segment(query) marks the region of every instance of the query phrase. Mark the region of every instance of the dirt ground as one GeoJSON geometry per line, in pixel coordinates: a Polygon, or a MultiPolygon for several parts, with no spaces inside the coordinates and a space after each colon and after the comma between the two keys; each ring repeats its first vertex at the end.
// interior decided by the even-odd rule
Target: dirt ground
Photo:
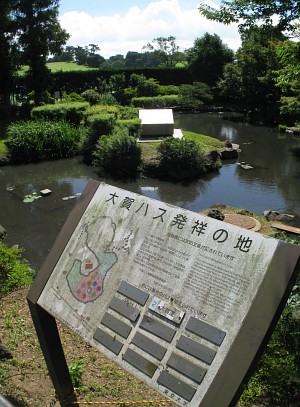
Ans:
{"type": "MultiPolygon", "coordinates": [[[[39,345],[26,300],[27,290],[22,289],[9,294],[1,299],[0,328],[0,338],[3,345],[11,351],[13,359],[0,360],[0,394],[4,396],[16,407],[57,407],[61,405],[57,400],[52,382],[39,345]]],[[[174,407],[171,402],[157,402],[164,398],[146,385],[125,371],[87,344],[77,335],[58,323],[60,335],[68,365],[73,364],[76,373],[76,366],[81,365],[77,361],[82,361],[83,373],[78,390],[76,390],[77,402],[66,405],[87,406],[79,402],[101,402],[101,405],[122,404],[129,401],[131,406],[135,402],[143,400],[147,401],[151,400],[158,401],[152,404],[156,406],[168,405],[174,407]]],[[[150,405],[149,402],[142,405],[150,405]]]]}

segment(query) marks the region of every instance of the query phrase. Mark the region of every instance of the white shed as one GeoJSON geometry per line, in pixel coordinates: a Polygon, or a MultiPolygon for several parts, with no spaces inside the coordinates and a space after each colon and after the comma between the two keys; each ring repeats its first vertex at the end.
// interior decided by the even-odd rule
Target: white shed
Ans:
{"type": "Polygon", "coordinates": [[[146,109],[142,110],[139,110],[139,117],[141,120],[142,128],[142,132],[141,137],[151,137],[155,136],[158,137],[173,136],[174,132],[174,122],[173,113],[172,109],[146,109]]]}

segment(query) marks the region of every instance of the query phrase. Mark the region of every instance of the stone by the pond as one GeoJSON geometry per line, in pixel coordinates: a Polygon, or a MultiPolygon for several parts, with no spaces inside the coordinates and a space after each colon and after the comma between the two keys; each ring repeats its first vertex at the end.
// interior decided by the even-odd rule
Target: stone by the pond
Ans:
{"type": "Polygon", "coordinates": [[[50,195],[52,192],[50,189],[44,189],[40,191],[41,195],[44,196],[50,195]]]}
{"type": "Polygon", "coordinates": [[[286,214],[282,214],[276,211],[272,210],[267,210],[265,211],[264,212],[264,217],[268,220],[286,221],[288,221],[294,219],[295,216],[294,215],[286,214]]]}
{"type": "Polygon", "coordinates": [[[208,212],[207,216],[209,217],[223,221],[225,216],[222,213],[222,212],[217,209],[212,209],[208,212]]]}
{"type": "Polygon", "coordinates": [[[247,170],[251,169],[255,168],[254,167],[244,162],[237,162],[237,166],[238,165],[242,168],[247,170]]]}

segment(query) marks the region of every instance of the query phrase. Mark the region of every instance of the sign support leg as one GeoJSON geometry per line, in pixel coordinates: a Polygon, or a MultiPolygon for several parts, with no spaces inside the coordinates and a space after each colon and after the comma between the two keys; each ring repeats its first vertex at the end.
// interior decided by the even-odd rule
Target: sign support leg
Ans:
{"type": "Polygon", "coordinates": [[[64,401],[76,401],[76,398],[64,353],[61,342],[55,318],[53,317],[37,304],[35,304],[28,299],[28,303],[32,318],[36,331],[41,347],[49,372],[52,381],[57,395],[62,406],[64,405],[64,401]]]}

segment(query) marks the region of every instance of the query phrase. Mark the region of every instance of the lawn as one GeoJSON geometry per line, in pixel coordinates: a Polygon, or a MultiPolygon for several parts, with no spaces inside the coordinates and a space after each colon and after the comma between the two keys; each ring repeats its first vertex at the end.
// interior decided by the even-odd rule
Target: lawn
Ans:
{"type": "MultiPolygon", "coordinates": [[[[96,68],[92,68],[82,65],[80,65],[75,62],[50,62],[45,65],[52,71],[50,72],[54,72],[63,71],[63,72],[70,71],[81,71],[92,70],[96,68]]],[[[23,75],[28,71],[29,67],[27,66],[22,66],[22,67],[18,72],[18,73],[21,77],[23,75]]]]}
{"type": "MultiPolygon", "coordinates": [[[[205,153],[211,150],[216,150],[223,148],[224,146],[223,142],[217,139],[207,136],[200,134],[187,131],[181,131],[186,139],[194,141],[199,148],[202,153],[205,153]]],[[[159,142],[145,142],[139,144],[141,148],[142,154],[142,159],[146,161],[150,161],[154,160],[158,158],[158,154],[157,147],[159,146],[159,142]]]]}

